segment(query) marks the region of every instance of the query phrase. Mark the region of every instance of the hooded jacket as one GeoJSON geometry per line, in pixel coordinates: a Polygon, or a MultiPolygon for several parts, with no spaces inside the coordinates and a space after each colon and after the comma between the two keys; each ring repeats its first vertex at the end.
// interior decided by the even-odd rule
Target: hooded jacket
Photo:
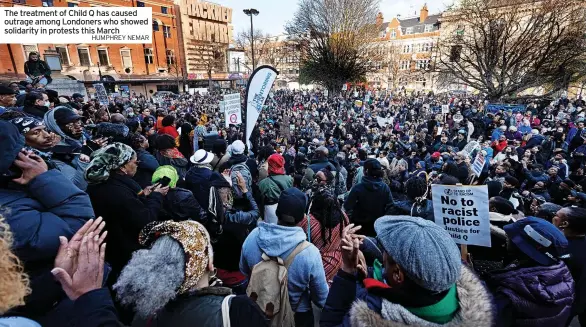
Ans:
{"type": "Polygon", "coordinates": [[[61,137],[61,141],[50,150],[53,152],[52,162],[56,165],[56,169],[60,171],[79,188],[85,191],[88,185],[84,177],[85,170],[89,164],[80,161],[80,155],[85,139],[84,135],[79,139],[74,139],[61,130],[54,117],[55,112],[58,110],[69,110],[71,109],[58,108],[48,111],[44,116],[44,120],[45,124],[49,130],[57,134],[61,137]]]}
{"type": "MultiPolygon", "coordinates": [[[[295,257],[288,270],[288,281],[289,299],[293,310],[297,307],[296,312],[307,312],[311,310],[311,302],[320,307],[324,306],[328,293],[328,288],[320,252],[314,245],[310,245],[295,257]]],[[[261,261],[262,253],[266,253],[269,257],[279,257],[285,260],[298,244],[306,240],[306,233],[299,227],[288,227],[260,222],[257,228],[250,233],[243,244],[240,262],[240,270],[245,276],[250,276],[253,267],[261,261]]]]}
{"type": "Polygon", "coordinates": [[[325,327],[339,326],[348,327],[369,327],[373,326],[382,327],[404,327],[409,326],[432,327],[488,327],[492,326],[492,319],[490,296],[478,278],[467,267],[462,267],[461,275],[456,284],[459,310],[451,321],[442,325],[436,324],[422,319],[408,311],[405,307],[398,304],[391,303],[377,296],[368,293],[366,289],[356,283],[356,278],[341,271],[335,278],[329,296],[321,316],[320,326],[325,327]],[[385,319],[381,313],[383,309],[383,301],[387,302],[384,315],[391,319],[385,319]]]}
{"type": "Polygon", "coordinates": [[[381,178],[375,178],[364,176],[361,182],[352,188],[344,205],[345,210],[349,213],[351,223],[362,225],[361,233],[367,236],[375,236],[374,227],[374,221],[385,214],[387,209],[393,204],[392,194],[388,185],[383,182],[381,178]]]}
{"type": "Polygon", "coordinates": [[[492,272],[487,281],[487,285],[493,292],[496,309],[498,315],[497,326],[532,326],[536,327],[559,326],[565,326],[570,317],[574,295],[574,281],[567,266],[562,262],[549,266],[538,265],[530,267],[523,267],[511,265],[502,270],[492,272]]]}

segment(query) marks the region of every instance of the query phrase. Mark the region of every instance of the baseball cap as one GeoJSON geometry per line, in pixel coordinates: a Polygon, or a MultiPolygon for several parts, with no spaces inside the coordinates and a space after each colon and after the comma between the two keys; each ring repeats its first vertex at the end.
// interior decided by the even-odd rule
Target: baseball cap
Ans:
{"type": "Polygon", "coordinates": [[[307,205],[307,197],[303,192],[296,188],[290,188],[281,192],[276,210],[276,214],[279,220],[287,223],[296,224],[300,222],[304,218],[305,212],[307,205]]]}
{"type": "Polygon", "coordinates": [[[72,110],[66,107],[59,107],[54,109],[55,110],[54,115],[55,120],[59,126],[60,125],[67,124],[73,122],[82,118],[82,117],[78,115],[72,110]]]}
{"type": "Polygon", "coordinates": [[[567,251],[568,243],[567,239],[559,229],[552,224],[543,219],[532,217],[528,217],[503,227],[509,239],[525,254],[533,260],[542,265],[552,265],[556,263],[561,259],[568,257],[567,251]]]}

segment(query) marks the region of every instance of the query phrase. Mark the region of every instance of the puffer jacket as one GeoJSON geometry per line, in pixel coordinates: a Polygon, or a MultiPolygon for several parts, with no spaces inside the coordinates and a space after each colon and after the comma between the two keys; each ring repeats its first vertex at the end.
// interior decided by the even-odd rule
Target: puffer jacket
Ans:
{"type": "Polygon", "coordinates": [[[0,187],[0,208],[8,209],[3,214],[12,231],[14,239],[12,249],[24,265],[25,271],[29,277],[32,292],[26,299],[27,304],[17,310],[18,314],[34,319],[52,309],[54,304],[66,296],[59,285],[54,283],[50,271],[53,267],[54,260],[60,245],[59,236],[63,236],[70,239],[85,222],[94,217],[94,212],[88,195],[75,186],[66,177],[56,170],[50,170],[34,178],[26,187],[11,185],[0,187]]]}
{"type": "Polygon", "coordinates": [[[512,264],[502,270],[493,271],[487,279],[487,284],[494,296],[495,311],[498,315],[497,326],[530,326],[534,327],[565,326],[570,316],[574,297],[574,281],[568,268],[565,263],[561,262],[550,266],[537,266],[525,267],[512,264]]]}
{"type": "Polygon", "coordinates": [[[412,200],[407,200],[403,201],[398,201],[394,202],[391,208],[387,212],[388,215],[406,215],[416,217],[420,217],[427,220],[434,222],[434,217],[433,204],[431,200],[426,200],[423,203],[419,204],[412,200]]]}
{"type": "Polygon", "coordinates": [[[493,318],[491,311],[490,296],[478,278],[467,267],[462,267],[461,275],[456,284],[459,309],[451,321],[442,325],[436,324],[422,319],[408,311],[405,307],[388,301],[382,298],[369,293],[367,289],[358,284],[355,277],[341,271],[337,275],[331,288],[324,308],[321,315],[320,326],[325,327],[341,326],[346,327],[369,327],[373,326],[382,327],[404,327],[408,326],[431,327],[492,327],[493,318]],[[387,302],[385,306],[387,309],[384,315],[393,319],[383,319],[383,302],[387,302]]]}

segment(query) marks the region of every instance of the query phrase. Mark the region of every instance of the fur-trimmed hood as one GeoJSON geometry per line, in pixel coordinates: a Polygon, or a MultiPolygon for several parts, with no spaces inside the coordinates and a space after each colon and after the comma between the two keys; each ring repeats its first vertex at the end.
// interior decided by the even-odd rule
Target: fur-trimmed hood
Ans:
{"type": "Polygon", "coordinates": [[[452,321],[446,324],[441,325],[426,321],[414,315],[400,305],[387,302],[382,306],[387,308],[386,316],[390,317],[393,320],[386,320],[378,313],[370,309],[365,301],[357,301],[353,304],[350,314],[351,327],[404,327],[402,326],[443,327],[491,327],[493,320],[491,308],[491,300],[489,294],[480,281],[469,269],[463,266],[460,278],[457,283],[457,293],[459,301],[459,309],[452,321]]]}

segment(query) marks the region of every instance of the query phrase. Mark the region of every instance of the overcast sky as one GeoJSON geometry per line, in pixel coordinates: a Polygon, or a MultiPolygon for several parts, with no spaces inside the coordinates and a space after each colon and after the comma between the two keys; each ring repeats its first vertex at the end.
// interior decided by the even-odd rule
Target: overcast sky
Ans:
{"type": "MultiPolygon", "coordinates": [[[[233,15],[234,35],[245,29],[250,29],[250,18],[243,13],[243,9],[250,8],[255,8],[261,13],[254,17],[254,22],[255,28],[259,28],[264,32],[273,35],[279,35],[284,33],[284,26],[287,21],[291,20],[297,8],[297,0],[216,0],[211,2],[233,8],[233,15]]],[[[413,16],[417,13],[426,2],[431,14],[438,13],[455,0],[381,0],[381,5],[380,7],[386,22],[399,13],[403,17],[413,16]]]]}

